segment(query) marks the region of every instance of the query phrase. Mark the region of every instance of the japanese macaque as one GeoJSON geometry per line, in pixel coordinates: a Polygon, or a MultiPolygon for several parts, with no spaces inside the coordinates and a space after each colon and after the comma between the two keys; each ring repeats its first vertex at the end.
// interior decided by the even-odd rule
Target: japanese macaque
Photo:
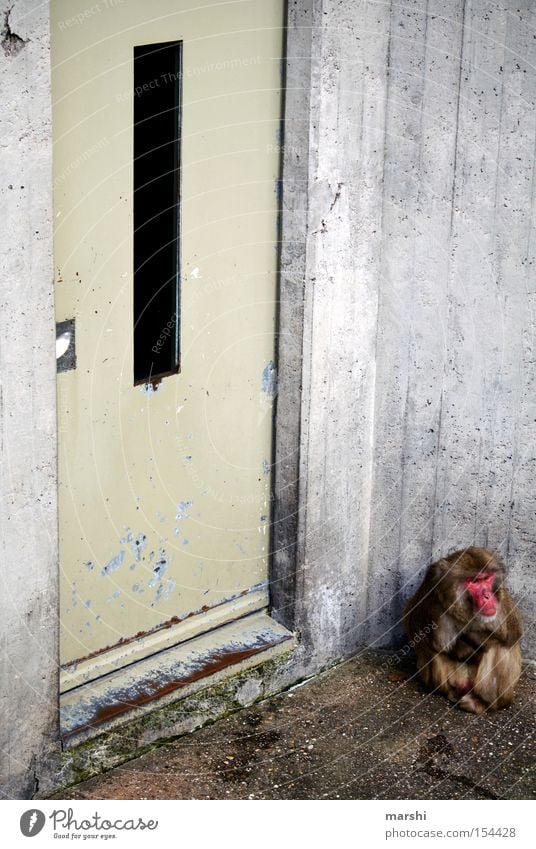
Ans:
{"type": "Polygon", "coordinates": [[[476,714],[510,705],[513,699],[513,692],[521,672],[520,640],[522,635],[521,617],[510,594],[504,585],[504,568],[497,556],[486,549],[471,547],[454,553],[430,566],[419,589],[406,605],[404,613],[405,627],[415,647],[420,675],[427,686],[442,693],[462,709],[476,714]]]}

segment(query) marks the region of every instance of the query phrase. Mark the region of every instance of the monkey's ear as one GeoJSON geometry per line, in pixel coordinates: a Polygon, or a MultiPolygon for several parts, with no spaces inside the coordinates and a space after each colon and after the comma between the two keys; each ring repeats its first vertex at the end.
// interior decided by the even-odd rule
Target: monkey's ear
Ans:
{"type": "Polygon", "coordinates": [[[432,579],[436,582],[440,581],[444,577],[449,573],[450,568],[452,568],[452,564],[448,560],[444,559],[440,559],[440,560],[432,564],[430,568],[430,572],[432,579]]]}
{"type": "Polygon", "coordinates": [[[497,572],[504,576],[506,571],[504,562],[498,554],[494,552],[493,555],[493,564],[497,572]]]}

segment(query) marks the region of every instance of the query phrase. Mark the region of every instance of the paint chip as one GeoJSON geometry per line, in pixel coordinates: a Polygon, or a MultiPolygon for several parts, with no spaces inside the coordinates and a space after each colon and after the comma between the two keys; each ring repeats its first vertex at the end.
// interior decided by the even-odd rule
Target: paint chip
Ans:
{"type": "Polygon", "coordinates": [[[117,569],[122,565],[125,556],[125,552],[126,551],[122,550],[106,564],[101,571],[101,576],[106,576],[117,569]]]}
{"type": "Polygon", "coordinates": [[[153,574],[149,582],[148,587],[155,587],[159,582],[162,578],[164,574],[167,570],[169,566],[168,559],[165,551],[161,550],[159,559],[153,567],[153,574]]]}
{"type": "Polygon", "coordinates": [[[131,544],[131,550],[134,557],[136,561],[141,561],[142,554],[147,545],[147,536],[143,533],[139,533],[136,537],[131,544]]]}
{"type": "Polygon", "coordinates": [[[161,383],[147,383],[140,386],[140,391],[144,394],[148,396],[154,395],[157,391],[161,383]]]}
{"type": "Polygon", "coordinates": [[[188,510],[193,506],[193,501],[182,501],[177,504],[176,511],[176,515],[175,517],[178,522],[184,519],[189,518],[188,514],[188,510]]]}
{"type": "Polygon", "coordinates": [[[277,396],[277,369],[273,361],[269,361],[263,370],[262,374],[261,385],[262,392],[264,392],[268,398],[273,399],[277,396]]]}

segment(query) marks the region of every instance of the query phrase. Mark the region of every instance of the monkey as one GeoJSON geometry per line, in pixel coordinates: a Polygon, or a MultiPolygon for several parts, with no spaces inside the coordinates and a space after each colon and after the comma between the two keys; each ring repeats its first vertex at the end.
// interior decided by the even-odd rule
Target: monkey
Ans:
{"type": "Polygon", "coordinates": [[[463,710],[479,715],[487,711],[510,706],[514,697],[514,688],[521,674],[521,654],[522,620],[514,600],[504,585],[504,567],[498,556],[484,548],[471,547],[456,552],[430,565],[419,588],[406,604],[403,616],[405,628],[415,647],[419,673],[427,688],[439,691],[463,710]]]}

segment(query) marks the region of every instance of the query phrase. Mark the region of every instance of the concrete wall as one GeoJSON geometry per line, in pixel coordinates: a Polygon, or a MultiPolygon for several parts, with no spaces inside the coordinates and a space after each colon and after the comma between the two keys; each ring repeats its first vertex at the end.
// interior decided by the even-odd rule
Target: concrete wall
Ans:
{"type": "Polygon", "coordinates": [[[0,796],[26,798],[38,789],[38,778],[49,755],[57,749],[57,608],[56,483],[54,323],[52,297],[52,239],[50,95],[47,4],[32,0],[0,1],[0,76],[2,80],[2,108],[0,112],[0,187],[2,234],[0,253],[2,280],[0,295],[0,538],[2,614],[0,668],[0,796]]]}
{"type": "MultiPolygon", "coordinates": [[[[506,558],[510,584],[523,608],[528,630],[534,618],[536,534],[536,379],[533,269],[536,245],[533,226],[536,111],[536,8],[527,0],[415,0],[399,4],[377,0],[289,0],[290,15],[282,261],[281,380],[280,384],[274,590],[276,616],[302,630],[314,662],[353,651],[364,642],[386,645],[400,636],[399,618],[402,605],[432,557],[474,543],[497,548],[506,558]],[[297,547],[285,543],[294,524],[299,530],[297,547]]],[[[527,654],[536,655],[534,633],[527,633],[527,654]]]]}

